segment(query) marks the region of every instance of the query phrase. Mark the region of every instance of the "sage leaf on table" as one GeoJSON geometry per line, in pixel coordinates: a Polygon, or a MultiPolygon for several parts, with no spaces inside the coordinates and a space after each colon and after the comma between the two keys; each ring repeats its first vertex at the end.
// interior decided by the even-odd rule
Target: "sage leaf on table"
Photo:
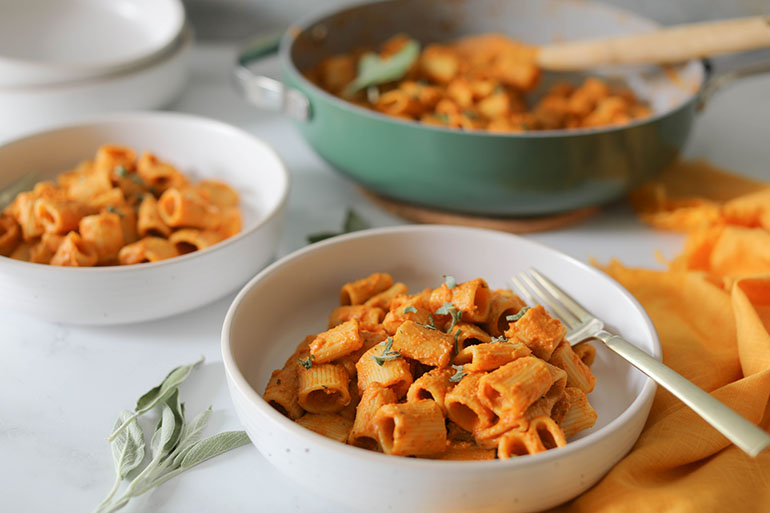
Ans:
{"type": "Polygon", "coordinates": [[[122,411],[115,424],[112,449],[116,472],[116,481],[104,501],[96,507],[95,513],[111,513],[125,506],[131,498],[139,496],[188,469],[198,464],[249,442],[248,436],[242,431],[231,431],[220,433],[204,439],[200,439],[213,410],[208,408],[194,417],[190,424],[186,424],[184,403],[181,402],[178,387],[202,361],[174,369],[162,383],[140,398],[135,412],[122,411]],[[129,474],[140,467],[145,455],[145,444],[144,433],[137,421],[138,417],[156,407],[160,409],[160,417],[151,438],[150,445],[152,456],[146,466],[133,477],[118,498],[114,498],[123,480],[128,478],[129,474]]]}
{"type": "Polygon", "coordinates": [[[205,359],[202,358],[193,364],[180,366],[172,370],[158,386],[152,388],[138,399],[136,405],[134,413],[122,424],[115,429],[106,440],[112,441],[132,420],[149,411],[172,395],[179,385],[185,381],[193,370],[202,364],[205,359]]]}
{"type": "MultiPolygon", "coordinates": [[[[117,491],[122,480],[133,470],[140,465],[144,458],[145,452],[145,446],[144,433],[141,427],[136,420],[129,422],[127,426],[113,441],[111,446],[115,468],[116,477],[112,488],[103,503],[105,503],[111,499],[117,491]]],[[[126,422],[131,416],[131,412],[124,410],[120,413],[115,425],[116,428],[126,422]]]]}
{"type": "Polygon", "coordinates": [[[352,209],[348,209],[346,215],[341,232],[324,232],[308,235],[307,239],[309,243],[314,243],[333,237],[347,233],[363,230],[369,228],[369,224],[358,214],[352,209]]]}
{"type": "Polygon", "coordinates": [[[369,87],[397,80],[403,77],[419,56],[420,46],[415,40],[408,40],[399,51],[387,57],[383,57],[371,52],[365,54],[359,59],[357,77],[343,90],[343,96],[350,97],[359,91],[369,87]]]}

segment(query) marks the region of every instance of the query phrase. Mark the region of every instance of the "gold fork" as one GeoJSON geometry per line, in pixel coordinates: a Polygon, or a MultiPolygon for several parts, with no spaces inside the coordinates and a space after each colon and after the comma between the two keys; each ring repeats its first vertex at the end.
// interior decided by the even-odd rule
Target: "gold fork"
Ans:
{"type": "Polygon", "coordinates": [[[770,447],[770,435],[665,365],[631,343],[616,335],[604,330],[604,323],[587,311],[550,280],[535,269],[530,268],[528,272],[523,272],[511,279],[516,290],[532,304],[539,303],[546,307],[565,324],[568,330],[565,338],[572,346],[588,339],[598,339],[634,366],[673,394],[743,451],[754,457],[770,447]]]}

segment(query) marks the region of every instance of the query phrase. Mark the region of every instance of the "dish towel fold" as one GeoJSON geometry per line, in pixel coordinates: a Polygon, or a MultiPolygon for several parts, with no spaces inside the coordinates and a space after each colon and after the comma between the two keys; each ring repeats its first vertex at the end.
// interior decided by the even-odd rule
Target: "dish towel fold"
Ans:
{"type": "MultiPolygon", "coordinates": [[[[704,162],[679,162],[667,170],[660,178],[636,191],[630,198],[641,219],[657,228],[687,232],[683,253],[667,264],[666,272],[630,268],[615,260],[599,267],[626,287],[642,304],[654,323],[661,339],[663,362],[765,430],[770,430],[770,213],[770,186],[729,174],[704,162]]],[[[667,391],[658,387],[649,419],[635,447],[598,484],[576,499],[552,511],[563,513],[618,513],[622,512],[651,513],[770,512],[770,450],[752,460],[667,391]]]]}

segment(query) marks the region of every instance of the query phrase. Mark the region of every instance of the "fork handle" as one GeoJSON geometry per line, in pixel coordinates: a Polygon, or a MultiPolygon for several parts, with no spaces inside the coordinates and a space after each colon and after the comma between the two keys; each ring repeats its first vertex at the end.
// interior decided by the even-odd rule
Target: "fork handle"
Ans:
{"type": "Polygon", "coordinates": [[[629,342],[618,336],[603,330],[594,335],[608,347],[673,394],[743,451],[754,458],[770,447],[770,435],[668,367],[629,342]]]}

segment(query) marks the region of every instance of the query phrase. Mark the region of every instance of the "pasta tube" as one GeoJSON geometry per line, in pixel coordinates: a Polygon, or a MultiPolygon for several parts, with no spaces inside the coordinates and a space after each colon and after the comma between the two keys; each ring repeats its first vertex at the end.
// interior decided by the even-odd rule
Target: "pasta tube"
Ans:
{"type": "Polygon", "coordinates": [[[343,366],[335,364],[313,364],[308,368],[297,366],[298,384],[298,403],[305,410],[312,413],[336,413],[343,409],[351,400],[348,386],[349,376],[343,366]]]}
{"type": "Polygon", "coordinates": [[[43,227],[44,231],[49,233],[64,234],[70,231],[78,228],[79,221],[87,212],[85,206],[81,204],[73,202],[59,202],[43,198],[35,200],[34,209],[35,215],[43,227]]]}
{"type": "Polygon", "coordinates": [[[471,432],[488,427],[493,424],[495,417],[494,413],[479,400],[479,382],[484,377],[485,373],[469,373],[452,390],[445,395],[444,403],[447,410],[447,416],[460,427],[471,432]]]}
{"type": "Polygon", "coordinates": [[[564,370],[567,375],[566,386],[579,388],[585,393],[590,393],[594,387],[597,380],[589,368],[572,349],[568,341],[563,341],[552,354],[549,363],[564,370]]]}
{"type": "Polygon", "coordinates": [[[396,296],[408,294],[408,289],[406,285],[400,282],[393,284],[391,287],[373,296],[366,300],[365,306],[380,308],[386,311],[390,309],[393,300],[396,296]]]}
{"type": "Polygon", "coordinates": [[[376,414],[381,405],[394,403],[398,400],[393,390],[378,383],[372,383],[364,392],[356,409],[356,414],[354,423],[348,439],[348,444],[371,450],[379,450],[379,441],[373,421],[376,414]]]}
{"type": "Polygon", "coordinates": [[[585,394],[580,389],[572,387],[567,387],[565,393],[569,406],[560,423],[560,426],[564,434],[565,438],[569,438],[583,430],[592,427],[595,423],[597,416],[595,411],[589,403],[585,394]]]}
{"type": "Polygon", "coordinates": [[[202,180],[195,186],[199,189],[205,191],[205,194],[212,203],[222,208],[227,207],[232,207],[238,205],[239,201],[239,197],[236,191],[225,183],[211,180],[202,180]]]}
{"type": "Polygon", "coordinates": [[[348,305],[335,308],[330,315],[328,324],[330,328],[354,319],[358,321],[362,329],[376,329],[383,319],[386,313],[380,308],[376,307],[371,307],[364,305],[348,305]]]}
{"type": "Polygon", "coordinates": [[[517,313],[526,306],[525,302],[510,290],[500,289],[491,292],[490,307],[488,318],[482,325],[485,331],[491,335],[497,337],[503,335],[509,324],[506,317],[517,313]]]}
{"type": "Polygon", "coordinates": [[[146,237],[138,241],[127,245],[121,248],[118,254],[118,260],[121,265],[130,265],[148,262],[154,262],[178,256],[178,252],[175,246],[167,240],[156,237],[146,237]]]}
{"type": "Polygon", "coordinates": [[[172,230],[162,219],[160,213],[157,200],[150,194],[145,194],[139,206],[137,213],[137,232],[140,237],[152,236],[168,238],[172,230]]]}
{"type": "Polygon", "coordinates": [[[284,367],[273,372],[263,395],[263,399],[281,413],[286,416],[292,419],[296,419],[300,417],[305,413],[298,401],[298,387],[297,368],[295,363],[292,361],[287,363],[284,367]]]}
{"type": "Polygon", "coordinates": [[[95,247],[88,242],[83,240],[77,232],[71,230],[64,238],[53,257],[51,259],[49,264],[53,265],[79,267],[85,267],[94,266],[98,260],[98,254],[95,247]]]}
{"type": "Polygon", "coordinates": [[[83,217],[79,223],[79,231],[83,240],[87,242],[96,249],[98,257],[98,263],[104,264],[117,261],[118,253],[125,243],[120,218],[118,214],[107,212],[83,217]]]}
{"type": "Polygon", "coordinates": [[[9,216],[4,215],[0,215],[0,255],[5,256],[9,256],[14,251],[21,241],[21,230],[16,220],[9,216]]]}
{"type": "Polygon", "coordinates": [[[186,254],[194,251],[198,251],[206,249],[214,245],[222,240],[222,234],[218,231],[193,229],[181,229],[174,232],[169,236],[169,242],[175,246],[179,254],[186,254]]]}
{"type": "Polygon", "coordinates": [[[341,288],[340,295],[340,305],[355,305],[362,304],[371,297],[390,288],[393,284],[393,279],[388,273],[374,273],[366,278],[347,283],[341,288]]]}
{"type": "Polygon", "coordinates": [[[457,351],[459,352],[468,346],[477,344],[488,343],[492,341],[492,337],[477,325],[469,323],[458,322],[448,333],[454,337],[456,341],[457,351]]]}
{"type": "Polygon", "coordinates": [[[210,203],[192,188],[181,189],[175,188],[168,188],[161,196],[158,202],[160,216],[164,223],[172,228],[185,227],[208,229],[217,229],[221,223],[221,214],[220,209],[210,203]]]}
{"type": "Polygon", "coordinates": [[[566,373],[533,356],[525,356],[517,359],[484,376],[479,382],[478,399],[488,408],[501,417],[506,415],[521,416],[539,398],[546,395],[555,387],[554,394],[558,391],[557,397],[561,395],[566,381],[566,373]]]}
{"type": "Polygon", "coordinates": [[[420,400],[420,401],[397,404],[385,404],[378,409],[374,419],[380,445],[383,451],[387,454],[406,456],[414,456],[429,455],[444,452],[447,446],[445,422],[441,410],[433,400],[420,400]]]}
{"type": "Polygon", "coordinates": [[[413,377],[408,362],[402,358],[397,358],[383,362],[380,366],[375,359],[375,356],[382,356],[386,346],[383,342],[376,345],[364,353],[356,364],[359,391],[363,394],[372,383],[379,383],[384,386],[392,389],[398,398],[404,397],[413,381],[413,377]]]}
{"type": "Polygon", "coordinates": [[[525,312],[519,320],[511,323],[505,334],[509,339],[517,340],[527,345],[538,358],[549,360],[552,353],[565,336],[566,330],[560,320],[550,317],[542,305],[536,305],[525,312]]]}
{"type": "Polygon", "coordinates": [[[347,439],[352,426],[352,421],[339,415],[331,414],[321,414],[307,413],[295,421],[302,426],[330,439],[344,443],[347,439]]]}
{"type": "Polygon", "coordinates": [[[182,188],[187,185],[187,181],[183,174],[178,171],[173,165],[160,161],[153,153],[145,152],[141,156],[137,162],[136,169],[138,175],[146,186],[158,193],[162,193],[167,190],[173,188],[182,188]]]}
{"type": "Polygon", "coordinates": [[[408,320],[401,324],[393,337],[393,349],[407,357],[427,365],[441,368],[448,367],[454,347],[454,340],[452,336],[436,329],[432,329],[408,320]]]}
{"type": "Polygon", "coordinates": [[[478,371],[488,371],[493,370],[518,358],[531,355],[531,351],[527,347],[520,343],[504,343],[486,343],[468,346],[460,351],[455,357],[453,361],[454,365],[463,365],[465,371],[477,372],[478,371]]]}
{"type": "Polygon", "coordinates": [[[412,383],[407,393],[407,401],[416,401],[426,399],[433,399],[441,409],[444,414],[446,414],[445,396],[456,384],[450,381],[450,377],[455,374],[455,370],[451,369],[434,369],[424,374],[412,383]]]}
{"type": "Polygon", "coordinates": [[[319,334],[310,345],[310,354],[314,362],[321,364],[336,360],[358,349],[364,344],[359,329],[359,322],[353,319],[330,329],[325,332],[319,334]]]}

